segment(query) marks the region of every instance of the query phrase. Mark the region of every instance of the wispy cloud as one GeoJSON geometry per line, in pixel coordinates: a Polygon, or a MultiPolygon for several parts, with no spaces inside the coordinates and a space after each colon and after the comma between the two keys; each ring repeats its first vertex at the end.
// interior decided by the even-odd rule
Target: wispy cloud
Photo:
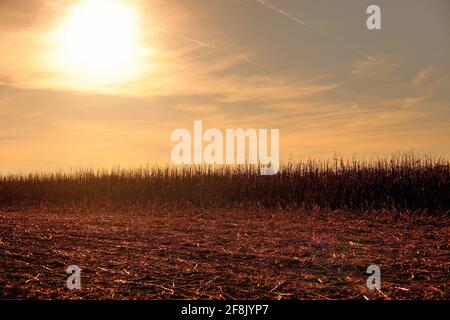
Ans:
{"type": "Polygon", "coordinates": [[[412,85],[416,87],[421,85],[429,79],[432,75],[436,73],[436,71],[434,67],[433,66],[430,66],[423,68],[414,78],[411,83],[412,83],[412,85]]]}
{"type": "Polygon", "coordinates": [[[384,76],[394,70],[397,65],[392,61],[387,58],[383,57],[374,58],[370,57],[366,57],[366,58],[358,60],[353,65],[351,69],[351,73],[353,77],[358,79],[363,78],[370,78],[384,76]]]}

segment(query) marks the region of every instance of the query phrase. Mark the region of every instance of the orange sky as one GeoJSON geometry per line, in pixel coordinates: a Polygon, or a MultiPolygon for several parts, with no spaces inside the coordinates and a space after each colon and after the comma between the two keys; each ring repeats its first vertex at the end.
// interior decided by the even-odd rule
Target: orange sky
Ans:
{"type": "Polygon", "coordinates": [[[194,120],[202,120],[206,128],[279,128],[282,160],[310,157],[328,158],[334,154],[368,156],[414,150],[423,153],[450,156],[450,40],[450,3],[445,0],[417,0],[375,1],[382,10],[382,30],[369,31],[366,27],[366,7],[374,1],[342,1],[270,0],[154,0],[150,1],[92,0],[1,0],[0,5],[0,172],[17,172],[120,165],[124,167],[153,163],[170,163],[171,131],[183,127],[192,129],[194,120]]]}

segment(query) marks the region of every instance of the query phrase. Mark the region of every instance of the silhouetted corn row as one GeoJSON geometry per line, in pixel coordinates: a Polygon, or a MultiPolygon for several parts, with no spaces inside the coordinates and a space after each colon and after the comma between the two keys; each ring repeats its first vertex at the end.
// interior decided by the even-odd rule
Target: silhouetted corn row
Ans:
{"type": "Polygon", "coordinates": [[[205,207],[259,206],[264,208],[287,207],[345,209],[351,210],[388,209],[410,210],[425,209],[431,212],[445,212],[449,210],[450,187],[449,160],[435,159],[427,157],[404,156],[367,162],[354,160],[350,161],[337,160],[324,162],[312,161],[284,164],[279,173],[273,176],[260,176],[259,166],[193,166],[164,168],[150,167],[133,170],[88,170],[66,173],[17,175],[0,177],[0,207],[29,205],[62,204],[100,204],[104,203],[119,204],[190,204],[205,207]]]}

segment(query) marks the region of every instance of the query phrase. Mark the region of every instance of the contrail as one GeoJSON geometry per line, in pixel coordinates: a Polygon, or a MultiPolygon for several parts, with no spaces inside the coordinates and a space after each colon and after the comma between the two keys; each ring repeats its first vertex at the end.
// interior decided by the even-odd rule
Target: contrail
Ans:
{"type": "MultiPolygon", "coordinates": [[[[198,46],[207,49],[218,52],[225,51],[225,49],[218,47],[200,40],[171,32],[168,30],[164,28],[158,27],[154,27],[153,25],[153,29],[155,29],[159,31],[170,35],[178,39],[196,44],[198,46]]],[[[249,58],[244,56],[238,56],[237,58],[251,65],[267,70],[271,70],[270,68],[261,64],[259,64],[253,61],[249,58]]]]}
{"type": "Polygon", "coordinates": [[[271,3],[265,0],[255,0],[264,6],[275,12],[284,16],[299,24],[306,25],[305,22],[295,17],[289,13],[283,10],[276,7],[271,3]]]}
{"type": "MultiPolygon", "coordinates": [[[[320,33],[321,33],[327,36],[331,36],[330,35],[321,30],[318,29],[313,27],[312,26],[307,24],[302,20],[294,16],[288,12],[279,8],[275,7],[270,1],[266,0],[257,0],[255,1],[259,3],[270,10],[271,10],[291,20],[296,23],[320,33]]],[[[356,50],[356,54],[357,53],[363,56],[367,59],[376,61],[377,59],[359,50],[356,50]]],[[[245,3],[240,0],[235,0],[243,4],[245,3]]]]}
{"type": "MultiPolygon", "coordinates": [[[[257,2],[266,8],[284,17],[289,19],[295,23],[303,26],[319,33],[324,33],[323,31],[315,27],[296,17],[290,13],[273,5],[270,1],[264,0],[256,0],[257,2]]],[[[239,2],[243,4],[245,3],[240,0],[236,0],[239,2]]]]}
{"type": "MultiPolygon", "coordinates": [[[[246,7],[250,10],[256,13],[261,15],[263,13],[259,11],[258,10],[251,6],[246,2],[242,0],[233,0],[236,2],[246,7]]],[[[280,20],[279,20],[272,15],[264,15],[268,18],[277,22],[280,22],[280,20]]]]}
{"type": "Polygon", "coordinates": [[[212,45],[194,38],[189,37],[171,32],[168,30],[164,28],[152,26],[152,28],[160,32],[162,32],[168,34],[181,40],[182,40],[196,44],[199,46],[210,49],[216,49],[216,47],[212,45]]]}
{"type": "Polygon", "coordinates": [[[210,49],[216,49],[216,47],[214,46],[199,40],[180,35],[176,35],[177,38],[190,42],[194,43],[202,47],[210,49]]]}

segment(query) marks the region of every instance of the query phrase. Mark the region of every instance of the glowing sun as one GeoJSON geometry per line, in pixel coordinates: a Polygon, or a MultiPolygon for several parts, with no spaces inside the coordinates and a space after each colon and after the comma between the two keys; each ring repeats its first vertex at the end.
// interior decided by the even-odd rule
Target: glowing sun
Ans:
{"type": "Polygon", "coordinates": [[[65,67],[72,73],[80,75],[83,79],[98,83],[115,83],[125,81],[135,77],[140,68],[139,64],[147,53],[145,48],[140,43],[140,36],[137,12],[135,8],[128,2],[120,0],[84,0],[69,9],[69,14],[61,31],[59,40],[61,49],[60,55],[65,67]]]}

